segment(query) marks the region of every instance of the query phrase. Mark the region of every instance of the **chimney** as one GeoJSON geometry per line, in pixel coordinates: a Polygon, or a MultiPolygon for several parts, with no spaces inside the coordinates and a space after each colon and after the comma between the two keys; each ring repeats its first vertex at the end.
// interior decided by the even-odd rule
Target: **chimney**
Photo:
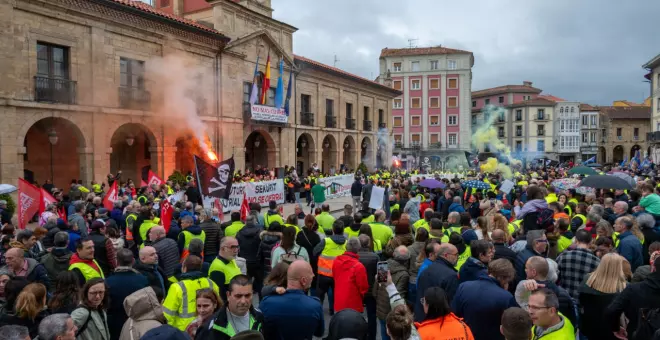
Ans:
{"type": "Polygon", "coordinates": [[[532,87],[530,86],[532,86],[532,82],[530,81],[523,81],[523,85],[526,86],[532,87]]]}

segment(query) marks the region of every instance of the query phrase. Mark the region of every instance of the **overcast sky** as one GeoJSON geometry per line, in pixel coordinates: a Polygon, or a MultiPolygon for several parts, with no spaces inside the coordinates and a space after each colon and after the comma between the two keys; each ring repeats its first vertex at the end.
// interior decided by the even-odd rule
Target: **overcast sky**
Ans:
{"type": "Polygon", "coordinates": [[[294,53],[332,65],[335,53],[339,60],[337,67],[373,80],[378,74],[378,57],[383,47],[399,48],[408,46],[408,39],[417,38],[417,47],[437,45],[473,51],[475,58],[473,73],[473,90],[508,84],[522,84],[523,79],[531,81],[545,93],[572,100],[593,104],[610,105],[613,100],[622,99],[640,102],[649,95],[649,84],[644,82],[645,71],[641,66],[660,52],[660,36],[657,16],[660,11],[660,1],[654,0],[623,1],[619,0],[469,0],[457,1],[435,0],[338,0],[328,1],[306,0],[271,0],[275,18],[293,25],[300,30],[294,34],[294,53]]]}

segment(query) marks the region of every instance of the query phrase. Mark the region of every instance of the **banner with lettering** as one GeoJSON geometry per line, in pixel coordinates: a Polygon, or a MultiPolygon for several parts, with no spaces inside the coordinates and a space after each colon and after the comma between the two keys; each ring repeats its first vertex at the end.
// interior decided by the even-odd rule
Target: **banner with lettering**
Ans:
{"type": "Polygon", "coordinates": [[[318,182],[322,185],[326,187],[326,199],[330,199],[338,197],[350,196],[351,187],[355,179],[353,173],[348,175],[341,175],[322,178],[318,179],[318,182]]]}
{"type": "Polygon", "coordinates": [[[282,123],[287,123],[288,119],[285,109],[281,108],[274,107],[262,105],[251,105],[251,116],[252,120],[269,122],[282,123]]]}
{"type": "Polygon", "coordinates": [[[418,177],[420,180],[427,179],[433,179],[437,176],[441,179],[446,179],[450,180],[456,177],[460,179],[464,178],[464,175],[460,173],[452,174],[453,173],[443,174],[435,174],[429,173],[431,174],[414,174],[410,176],[412,180],[417,180],[418,177]]]}
{"type": "Polygon", "coordinates": [[[40,203],[40,192],[38,188],[21,178],[18,179],[18,210],[17,215],[19,229],[25,229],[30,220],[38,211],[40,203]]]}
{"type": "MultiPolygon", "coordinates": [[[[270,181],[233,183],[231,191],[228,199],[220,199],[223,206],[223,212],[239,211],[243,198],[243,193],[246,193],[246,198],[249,203],[258,203],[263,207],[268,206],[269,200],[273,200],[282,205],[285,201],[284,184],[282,179],[279,179],[270,181]]],[[[215,207],[215,197],[204,195],[204,207],[210,209],[215,207]]]]}

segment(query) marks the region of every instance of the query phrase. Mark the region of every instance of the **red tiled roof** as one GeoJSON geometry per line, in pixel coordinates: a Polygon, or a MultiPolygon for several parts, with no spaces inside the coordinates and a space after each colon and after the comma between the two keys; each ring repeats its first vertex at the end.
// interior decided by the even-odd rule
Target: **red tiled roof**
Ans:
{"type": "Polygon", "coordinates": [[[394,49],[386,48],[382,49],[380,57],[399,56],[428,55],[453,54],[472,54],[472,52],[463,50],[448,48],[440,46],[434,47],[410,48],[404,48],[394,49]]]}
{"type": "Polygon", "coordinates": [[[367,83],[374,86],[389,90],[399,95],[403,93],[402,92],[381,84],[365,78],[356,75],[345,71],[338,68],[327,65],[305,57],[294,54],[294,61],[299,61],[304,62],[328,71],[337,73],[341,75],[349,77],[359,81],[367,83]]]}
{"type": "Polygon", "coordinates": [[[632,107],[625,107],[603,106],[605,107],[600,107],[600,111],[604,113],[611,119],[651,119],[651,107],[638,107],[640,106],[632,107]]]}
{"type": "Polygon", "coordinates": [[[537,97],[537,98],[512,104],[513,105],[509,105],[509,107],[515,107],[534,106],[553,106],[557,103],[555,101],[540,97],[537,97]]]}
{"type": "Polygon", "coordinates": [[[222,33],[216,30],[200,24],[192,20],[162,11],[151,6],[143,2],[135,0],[110,0],[110,1],[134,8],[142,11],[148,13],[186,25],[190,26],[203,31],[216,34],[226,38],[228,40],[230,38],[225,37],[222,33]]]}
{"type": "Polygon", "coordinates": [[[552,95],[547,94],[549,95],[540,95],[536,98],[541,98],[546,99],[557,102],[563,101],[567,101],[566,100],[552,95]]]}
{"type": "Polygon", "coordinates": [[[542,90],[531,86],[525,85],[504,85],[496,87],[482,90],[474,91],[472,93],[472,98],[476,98],[495,95],[503,93],[507,93],[511,92],[516,93],[533,93],[538,94],[542,92],[542,90]]]}

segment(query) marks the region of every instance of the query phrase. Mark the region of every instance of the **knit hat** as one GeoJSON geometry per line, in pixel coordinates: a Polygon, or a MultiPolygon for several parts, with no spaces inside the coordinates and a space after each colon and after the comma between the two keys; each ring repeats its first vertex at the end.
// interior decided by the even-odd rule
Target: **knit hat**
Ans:
{"type": "Polygon", "coordinates": [[[248,330],[238,333],[229,340],[263,340],[264,338],[262,334],[258,331],[254,330],[248,330]]]}
{"type": "Polygon", "coordinates": [[[166,324],[152,329],[145,333],[140,339],[143,340],[191,340],[188,334],[183,332],[172,326],[166,324]]]}

